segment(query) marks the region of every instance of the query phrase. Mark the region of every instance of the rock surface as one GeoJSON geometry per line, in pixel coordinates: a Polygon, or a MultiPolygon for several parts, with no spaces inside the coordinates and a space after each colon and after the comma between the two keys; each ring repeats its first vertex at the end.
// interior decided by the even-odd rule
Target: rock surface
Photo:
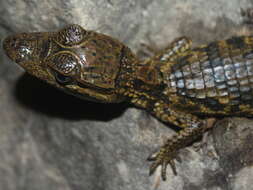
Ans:
{"type": "MultiPolygon", "coordinates": [[[[99,104],[87,102],[64,94],[36,79],[24,74],[23,70],[6,58],[1,49],[0,57],[0,189],[11,190],[18,190],[22,189],[31,190],[73,190],[77,189],[98,190],[145,190],[154,189],[154,185],[160,190],[208,190],[221,189],[238,190],[249,189],[252,185],[252,161],[253,151],[252,147],[253,121],[240,118],[224,120],[218,123],[216,128],[208,135],[206,147],[197,152],[190,147],[181,151],[182,163],[177,163],[178,176],[174,176],[168,167],[168,181],[159,183],[159,173],[152,177],[148,177],[148,164],[145,158],[161,145],[164,139],[174,133],[169,126],[165,126],[150,116],[146,112],[133,108],[126,104],[99,104]]],[[[149,0],[106,0],[73,0],[69,1],[59,0],[52,1],[20,0],[6,0],[0,2],[0,38],[15,32],[55,30],[69,23],[77,23],[88,29],[96,30],[113,36],[124,42],[136,52],[141,52],[143,43],[156,48],[162,48],[175,38],[183,35],[191,37],[195,43],[203,43],[218,39],[223,39],[238,33],[244,33],[240,8],[246,9],[253,6],[251,0],[219,0],[215,1],[197,0],[159,0],[155,1],[149,0]]]]}

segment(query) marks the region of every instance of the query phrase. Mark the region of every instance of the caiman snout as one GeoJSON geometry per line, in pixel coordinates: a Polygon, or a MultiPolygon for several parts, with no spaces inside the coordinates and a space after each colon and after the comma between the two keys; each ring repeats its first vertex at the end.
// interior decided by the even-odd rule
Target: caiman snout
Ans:
{"type": "Polygon", "coordinates": [[[25,36],[27,35],[23,34],[18,34],[20,35],[15,35],[7,37],[3,42],[3,47],[8,57],[12,60],[17,63],[21,63],[21,62],[30,60],[34,55],[35,53],[35,49],[34,44],[36,44],[36,40],[34,40],[26,39],[25,36]]]}
{"type": "Polygon", "coordinates": [[[22,34],[11,35],[4,39],[3,44],[3,48],[10,59],[19,64],[29,61],[33,62],[39,59],[42,55],[45,56],[44,54],[47,53],[47,47],[45,44],[45,39],[43,34],[41,33],[20,33],[22,34]]]}

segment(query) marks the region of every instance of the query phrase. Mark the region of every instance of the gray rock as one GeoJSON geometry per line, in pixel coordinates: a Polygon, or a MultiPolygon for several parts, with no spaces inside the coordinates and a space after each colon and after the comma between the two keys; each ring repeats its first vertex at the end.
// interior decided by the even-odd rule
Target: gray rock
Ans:
{"type": "Polygon", "coordinates": [[[232,189],[241,190],[248,189],[252,182],[252,171],[251,167],[253,162],[253,132],[252,127],[253,123],[252,120],[239,118],[232,119],[225,119],[217,124],[213,132],[214,142],[215,149],[216,149],[219,156],[219,160],[220,172],[217,172],[217,175],[223,176],[224,180],[226,178],[223,184],[232,189]]]}
{"type": "MultiPolygon", "coordinates": [[[[147,156],[161,145],[166,138],[174,133],[171,129],[158,121],[143,111],[135,109],[124,103],[120,104],[99,104],[83,101],[63,93],[34,78],[24,74],[23,70],[6,58],[1,50],[0,60],[0,189],[11,190],[40,190],[51,189],[72,190],[77,189],[112,190],[116,189],[143,190],[153,189],[159,182],[159,172],[148,178],[148,169],[147,156]]],[[[191,37],[196,44],[208,42],[212,40],[226,38],[242,31],[242,26],[243,19],[240,13],[240,8],[245,9],[253,5],[250,0],[219,0],[215,1],[197,0],[184,1],[180,0],[144,0],[140,1],[136,0],[99,0],[95,1],[87,0],[66,1],[62,0],[49,1],[23,0],[6,0],[0,2],[0,38],[12,33],[27,31],[42,31],[55,30],[69,23],[77,23],[88,29],[96,30],[110,35],[121,40],[136,52],[142,52],[142,42],[155,48],[162,48],[175,38],[183,35],[191,37]]],[[[206,189],[210,190],[219,189],[247,189],[252,186],[250,165],[252,161],[252,130],[249,126],[253,123],[246,119],[233,119],[224,121],[208,135],[206,147],[196,153],[191,146],[181,151],[182,163],[176,163],[179,176],[174,176],[168,167],[168,181],[160,183],[157,189],[190,190],[206,189]],[[231,123],[235,123],[231,130],[226,130],[231,123]]]]}

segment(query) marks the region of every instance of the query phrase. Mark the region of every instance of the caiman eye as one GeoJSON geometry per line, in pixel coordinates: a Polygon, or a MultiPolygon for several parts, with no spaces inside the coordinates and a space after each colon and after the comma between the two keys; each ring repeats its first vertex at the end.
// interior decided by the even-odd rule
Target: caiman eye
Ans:
{"type": "Polygon", "coordinates": [[[57,33],[56,37],[57,41],[64,45],[68,46],[75,45],[76,45],[82,42],[85,37],[87,33],[81,26],[74,24],[63,29],[57,33]]]}
{"type": "Polygon", "coordinates": [[[72,54],[64,53],[59,53],[47,59],[48,65],[51,70],[51,71],[55,77],[56,81],[61,84],[66,84],[73,81],[73,76],[78,75],[78,70],[79,72],[78,65],[78,61],[72,54]]]}
{"type": "Polygon", "coordinates": [[[55,72],[55,78],[58,83],[62,85],[64,85],[68,84],[72,82],[72,77],[68,76],[65,76],[57,72],[55,72]]]}

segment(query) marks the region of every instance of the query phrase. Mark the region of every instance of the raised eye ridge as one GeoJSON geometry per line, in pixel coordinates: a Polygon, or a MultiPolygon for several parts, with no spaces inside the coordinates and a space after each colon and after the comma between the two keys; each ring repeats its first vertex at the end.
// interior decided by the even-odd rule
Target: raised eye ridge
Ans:
{"type": "Polygon", "coordinates": [[[84,39],[84,36],[85,38],[87,32],[80,26],[75,24],[73,24],[63,29],[58,32],[56,37],[57,41],[64,45],[70,46],[73,45],[77,45],[81,43],[84,39]]]}
{"type": "Polygon", "coordinates": [[[48,64],[52,69],[64,74],[69,75],[67,76],[74,75],[78,70],[78,62],[77,57],[76,59],[73,55],[66,53],[60,53],[53,56],[48,59],[48,64]]]}

